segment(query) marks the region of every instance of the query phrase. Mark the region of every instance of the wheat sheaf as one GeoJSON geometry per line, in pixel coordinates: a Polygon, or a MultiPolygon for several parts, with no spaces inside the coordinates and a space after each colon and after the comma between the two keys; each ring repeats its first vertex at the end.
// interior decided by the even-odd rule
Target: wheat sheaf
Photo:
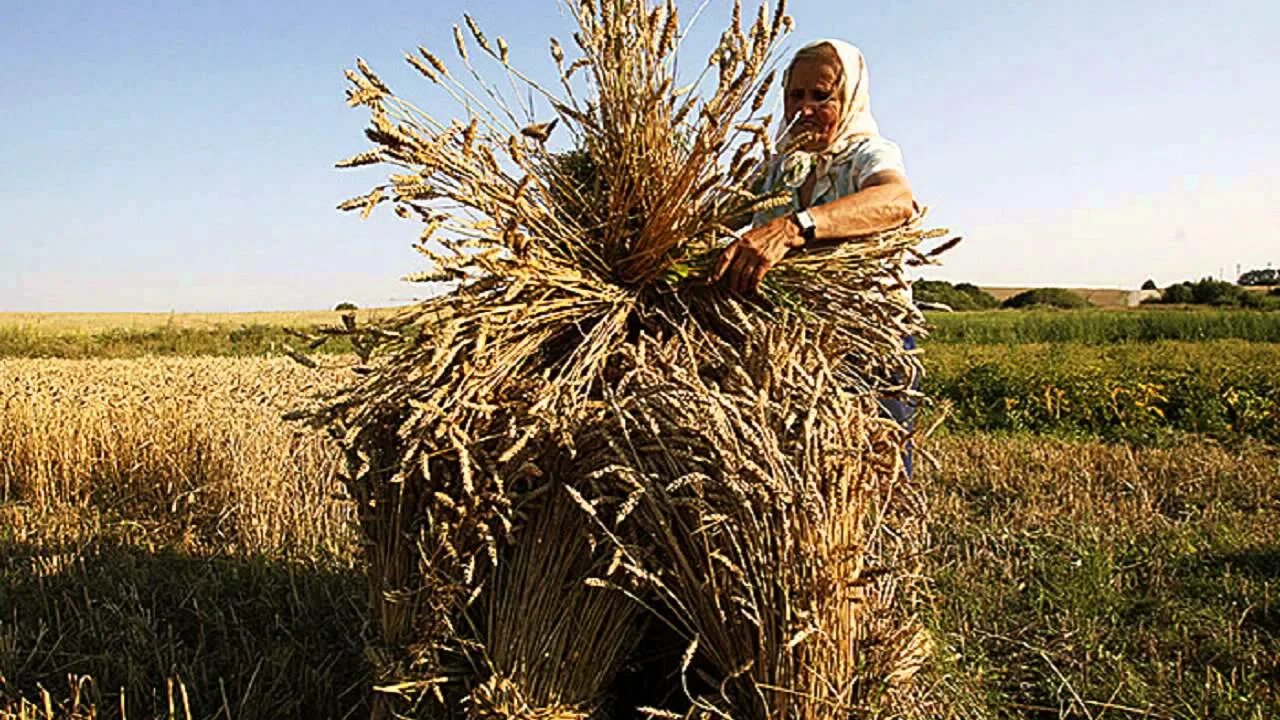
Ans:
{"type": "Polygon", "coordinates": [[[375,630],[369,649],[384,697],[472,717],[587,717],[596,714],[645,617],[665,616],[691,644],[681,675],[700,657],[719,689],[682,688],[691,712],[745,718],[820,717],[861,707],[889,676],[909,674],[923,644],[911,623],[892,624],[894,591],[870,580],[890,573],[865,570],[895,556],[883,535],[899,516],[901,431],[877,418],[876,396],[909,391],[919,363],[901,339],[924,331],[920,314],[899,299],[904,262],[930,262],[919,243],[946,233],[923,230],[918,218],[898,230],[794,254],[772,269],[758,294],[736,296],[706,279],[715,257],[753,213],[788,202],[787,193],[760,186],[761,169],[774,153],[766,110],[782,42],[793,25],[784,5],[762,4],[748,23],[737,3],[716,47],[688,84],[678,82],[678,53],[687,32],[674,2],[582,0],[566,4],[577,27],[571,48],[550,40],[559,86],[547,88],[513,66],[506,40],[487,36],[470,16],[454,29],[455,59],[419,47],[405,60],[456,104],[457,117],[436,117],[395,94],[363,60],[348,72],[348,104],[369,110],[368,148],[338,166],[390,165],[388,180],[338,207],[367,216],[384,203],[422,226],[416,246],[431,266],[408,279],[444,283],[448,291],[419,304],[390,327],[340,329],[358,340],[361,376],[302,415],[328,426],[347,454],[346,482],[359,510],[366,542],[375,630]],[[751,598],[754,615],[723,625],[748,633],[740,637],[710,630],[736,594],[751,598]],[[794,539],[744,549],[739,540],[761,532],[795,533],[794,539]],[[546,557],[570,558],[554,570],[562,580],[531,594],[526,587],[551,571],[546,557]],[[714,576],[724,596],[693,598],[708,586],[676,571],[714,576]],[[773,600],[793,595],[794,602],[777,617],[763,617],[773,600]],[[577,635],[563,623],[566,616],[582,621],[577,635]],[[527,552],[530,536],[550,555],[527,552]],[[723,504],[758,503],[743,514],[723,504]],[[818,461],[820,438],[832,456],[818,461]],[[756,477],[760,493],[740,484],[756,477]]]}

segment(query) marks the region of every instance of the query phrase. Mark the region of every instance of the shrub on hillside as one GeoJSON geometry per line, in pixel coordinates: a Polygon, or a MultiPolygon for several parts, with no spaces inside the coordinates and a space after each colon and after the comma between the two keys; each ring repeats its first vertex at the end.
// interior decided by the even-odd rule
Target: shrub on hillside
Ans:
{"type": "Polygon", "coordinates": [[[1193,302],[1191,284],[1185,282],[1172,285],[1164,289],[1160,298],[1159,302],[1167,304],[1188,304],[1193,302]]]}
{"type": "Polygon", "coordinates": [[[1158,287],[1153,279],[1147,279],[1141,286],[1141,290],[1157,290],[1158,287]]]}
{"type": "Polygon", "coordinates": [[[989,309],[999,306],[999,301],[993,296],[970,283],[961,283],[953,285],[945,281],[918,280],[913,285],[913,296],[917,302],[942,304],[956,311],[989,309]]]}
{"type": "Polygon", "coordinates": [[[1272,268],[1250,270],[1242,274],[1238,280],[1238,284],[1244,286],[1271,286],[1280,285],[1280,272],[1272,268]]]}
{"type": "Polygon", "coordinates": [[[994,296],[971,283],[959,283],[954,286],[956,290],[969,296],[974,299],[975,303],[986,308],[993,308],[999,306],[999,300],[994,296]]]}
{"type": "Polygon", "coordinates": [[[1195,282],[1186,281],[1169,286],[1163,291],[1160,302],[1167,304],[1187,304],[1247,307],[1251,308],[1260,307],[1264,304],[1261,297],[1233,283],[1209,278],[1204,278],[1195,282]]]}
{"type": "Polygon", "coordinates": [[[334,307],[335,311],[354,311],[358,309],[357,305],[351,302],[341,302],[334,307]]]}
{"type": "Polygon", "coordinates": [[[1062,288],[1036,288],[1024,291],[1006,299],[1001,306],[1005,308],[1024,308],[1042,306],[1070,309],[1090,307],[1092,303],[1080,295],[1070,290],[1062,288]]]}

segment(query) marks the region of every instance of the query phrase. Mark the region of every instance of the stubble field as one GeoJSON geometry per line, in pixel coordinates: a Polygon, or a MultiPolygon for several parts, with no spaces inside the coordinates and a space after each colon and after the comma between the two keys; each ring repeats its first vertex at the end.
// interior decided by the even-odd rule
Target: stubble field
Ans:
{"type": "MultiPolygon", "coordinates": [[[[933,629],[937,653],[927,678],[950,717],[1274,718],[1280,709],[1280,458],[1274,433],[1277,345],[1269,341],[1180,339],[1157,345],[1077,340],[981,343],[946,338],[966,318],[954,315],[925,352],[936,402],[922,424],[941,427],[921,443],[932,511],[932,544],[924,560],[933,585],[930,602],[919,610],[933,629]],[[1179,419],[1215,413],[1215,423],[1199,427],[1179,419]]],[[[72,341],[80,359],[0,358],[0,715],[112,717],[274,718],[358,717],[367,710],[359,546],[337,476],[337,454],[323,436],[280,419],[301,397],[340,381],[342,356],[324,356],[317,372],[261,349],[244,357],[211,357],[235,328],[197,331],[198,341],[137,357],[93,358],[117,353],[102,331],[72,341]]]]}

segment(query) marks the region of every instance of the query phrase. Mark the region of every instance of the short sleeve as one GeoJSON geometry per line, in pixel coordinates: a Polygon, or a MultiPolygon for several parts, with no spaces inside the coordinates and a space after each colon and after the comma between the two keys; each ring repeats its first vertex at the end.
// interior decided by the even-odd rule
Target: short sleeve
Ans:
{"type": "Polygon", "coordinates": [[[853,160],[853,167],[857,187],[861,188],[866,179],[877,173],[889,170],[896,171],[905,175],[905,166],[901,150],[897,144],[882,137],[871,137],[862,142],[856,151],[853,160]]]}

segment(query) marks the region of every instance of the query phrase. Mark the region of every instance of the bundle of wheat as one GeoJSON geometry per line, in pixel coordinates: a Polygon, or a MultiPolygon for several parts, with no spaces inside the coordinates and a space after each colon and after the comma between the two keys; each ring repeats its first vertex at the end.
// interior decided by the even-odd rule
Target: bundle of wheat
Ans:
{"type": "Polygon", "coordinates": [[[585,719],[598,710],[606,687],[636,639],[640,608],[624,595],[590,585],[587,581],[604,570],[603,558],[593,550],[586,517],[566,497],[562,486],[548,485],[547,492],[532,501],[529,518],[495,572],[490,586],[481,594],[477,654],[483,658],[488,679],[473,689],[468,699],[470,717],[497,720],[520,718],[555,720],[585,719]]]}
{"type": "MultiPolygon", "coordinates": [[[[350,72],[349,104],[369,108],[373,148],[338,164],[347,167],[387,162],[401,169],[384,184],[339,206],[366,214],[388,201],[400,216],[425,222],[418,248],[434,265],[411,279],[451,282],[454,289],[419,305],[391,330],[347,328],[377,360],[353,383],[310,415],[331,428],[347,452],[347,483],[357,503],[368,545],[376,635],[369,647],[387,691],[486,716],[576,713],[598,702],[627,638],[595,644],[601,656],[572,663],[554,613],[521,614],[529,607],[551,607],[524,588],[505,596],[504,564],[526,574],[549,561],[521,554],[525,503],[558,482],[587,502],[615,494],[605,474],[591,482],[565,469],[591,463],[574,446],[602,422],[619,396],[623,360],[647,345],[677,338],[695,366],[729,377],[754,358],[737,350],[777,326],[821,328],[822,343],[800,342],[829,361],[828,389],[839,385],[858,397],[908,388],[919,366],[900,338],[921,332],[921,316],[898,299],[903,258],[928,261],[915,247],[940,233],[921,231],[918,220],[900,230],[790,256],[770,272],[758,296],[740,297],[707,282],[707,271],[736,222],[787,199],[786,192],[751,187],[772,148],[764,109],[777,47],[792,23],[783,5],[762,7],[746,29],[738,7],[698,80],[677,88],[675,55],[683,36],[675,5],[629,0],[581,0],[570,3],[581,57],[567,63],[563,47],[553,39],[550,52],[561,74],[558,95],[511,66],[505,40],[490,40],[468,16],[470,40],[455,26],[456,51],[468,81],[425,47],[406,60],[457,101],[466,118],[443,123],[396,96],[362,60],[350,72]],[[542,100],[551,122],[535,122],[534,107],[514,108],[471,64],[476,48],[542,100]],[[556,644],[560,667],[521,656],[543,641],[556,644]],[[557,153],[548,149],[558,127],[569,134],[573,147],[557,153]],[[515,624],[548,623],[503,639],[515,624]]],[[[575,557],[564,583],[585,581],[609,543],[586,546],[571,532],[551,544],[575,557]]],[[[605,600],[577,596],[564,602],[603,613],[605,600]]],[[[896,458],[890,442],[858,449],[896,458]]]]}
{"type": "MultiPolygon", "coordinates": [[[[592,498],[575,497],[616,553],[607,573],[591,582],[635,594],[638,587],[690,644],[679,669],[689,702],[681,711],[737,718],[822,718],[851,716],[911,698],[909,681],[925,657],[929,642],[898,594],[914,595],[907,559],[923,540],[920,514],[914,510],[918,492],[901,469],[901,429],[879,416],[873,399],[846,392],[835,382],[828,334],[785,323],[754,336],[729,365],[711,371],[700,359],[705,353],[676,341],[661,345],[642,342],[623,355],[624,374],[611,392],[609,406],[576,443],[580,460],[575,475],[587,481],[592,498]],[[701,677],[687,677],[692,665],[701,677]]],[[[670,714],[671,708],[649,708],[653,715],[670,714]]]]}

